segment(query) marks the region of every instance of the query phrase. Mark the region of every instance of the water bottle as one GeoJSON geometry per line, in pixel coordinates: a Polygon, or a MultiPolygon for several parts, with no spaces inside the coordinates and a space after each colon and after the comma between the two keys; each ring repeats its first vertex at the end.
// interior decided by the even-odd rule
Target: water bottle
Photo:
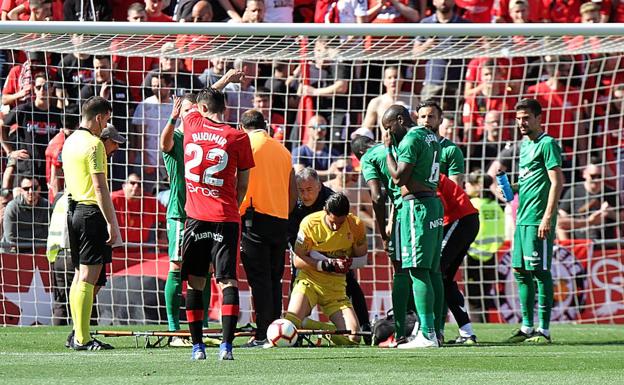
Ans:
{"type": "Polygon", "coordinates": [[[504,197],[507,202],[511,202],[514,198],[514,194],[507,176],[506,173],[501,170],[500,169],[496,175],[498,185],[500,186],[503,192],[504,197]]]}

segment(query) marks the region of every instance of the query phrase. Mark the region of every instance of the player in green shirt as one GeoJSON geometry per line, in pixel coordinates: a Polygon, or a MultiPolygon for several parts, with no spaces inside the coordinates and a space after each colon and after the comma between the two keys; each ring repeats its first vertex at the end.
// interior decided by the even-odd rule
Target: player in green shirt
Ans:
{"type": "Polygon", "coordinates": [[[439,134],[439,128],[443,121],[443,112],[439,105],[434,100],[425,100],[418,105],[417,112],[417,125],[425,127],[432,131],[437,137],[441,147],[440,160],[440,173],[447,175],[450,179],[463,189],[464,184],[465,166],[465,161],[464,156],[461,150],[455,143],[439,134]]]}
{"type": "MultiPolygon", "coordinates": [[[[182,287],[181,268],[182,263],[181,246],[184,234],[186,191],[184,172],[184,151],[183,147],[184,133],[182,124],[175,128],[178,118],[183,117],[193,108],[196,102],[195,95],[189,93],[180,98],[174,96],[174,106],[169,120],[160,136],[160,144],[167,173],[169,178],[170,188],[167,210],[167,223],[168,251],[170,262],[169,271],[165,287],[165,301],[169,331],[175,331],[180,330],[180,312],[182,287]]],[[[242,72],[231,69],[218,81],[211,88],[221,90],[230,82],[238,82],[244,76],[242,72]]],[[[204,312],[204,326],[207,326],[209,305],[211,294],[211,285],[207,284],[203,292],[204,312]]],[[[193,346],[188,339],[173,337],[170,341],[170,346],[180,347],[193,346]]]]}
{"type": "Polygon", "coordinates": [[[443,302],[443,287],[440,269],[440,257],[443,227],[443,207],[436,193],[439,180],[439,158],[441,149],[436,136],[425,127],[415,126],[407,109],[400,105],[393,105],[385,113],[382,119],[382,124],[384,129],[383,140],[386,151],[386,163],[393,182],[401,188],[402,204],[397,213],[400,230],[400,246],[399,251],[403,268],[408,270],[413,282],[413,293],[421,327],[415,339],[397,347],[406,349],[439,346],[436,334],[435,315],[441,317],[443,302]],[[392,150],[392,145],[396,146],[396,160],[392,150]]]}
{"type": "Polygon", "coordinates": [[[516,123],[522,135],[527,137],[521,144],[519,164],[520,168],[518,184],[512,187],[519,193],[519,202],[512,260],[512,265],[519,290],[520,303],[522,312],[522,326],[511,335],[507,342],[551,343],[549,327],[553,298],[553,282],[551,272],[551,265],[559,199],[563,185],[561,149],[555,140],[544,132],[541,126],[541,116],[542,108],[539,102],[533,99],[523,99],[516,106],[516,123]],[[534,280],[537,284],[539,327],[535,331],[533,325],[535,294],[534,280]]]}
{"type": "Polygon", "coordinates": [[[406,294],[410,292],[411,280],[407,272],[402,267],[400,255],[397,251],[399,247],[399,237],[398,222],[396,218],[397,209],[401,206],[402,199],[399,187],[393,183],[387,167],[385,146],[365,136],[359,136],[352,141],[351,148],[355,155],[360,160],[361,172],[368,185],[379,230],[384,243],[384,247],[393,264],[394,270],[392,293],[392,301],[395,326],[394,342],[390,346],[395,346],[399,343],[406,342],[405,335],[405,321],[409,298],[406,294]],[[386,201],[388,197],[393,205],[389,220],[392,230],[388,230],[386,220],[386,201]]]}

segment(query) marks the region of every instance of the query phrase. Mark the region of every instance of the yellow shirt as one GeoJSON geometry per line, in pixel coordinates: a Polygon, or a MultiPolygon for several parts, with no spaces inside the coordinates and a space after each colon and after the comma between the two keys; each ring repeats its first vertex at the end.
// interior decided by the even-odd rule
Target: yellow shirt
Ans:
{"type": "Polygon", "coordinates": [[[63,169],[66,188],[66,191],[71,194],[72,200],[84,204],[97,205],[96,195],[92,180],[92,174],[103,173],[106,175],[106,156],[104,146],[100,138],[85,130],[78,130],[66,139],[62,152],[63,169]]]}
{"type": "Polygon", "coordinates": [[[270,137],[265,130],[257,130],[249,134],[255,166],[250,171],[248,189],[240,208],[240,214],[244,215],[245,211],[250,204],[250,198],[255,210],[260,213],[283,219],[288,219],[289,201],[289,185],[292,166],[290,153],[281,143],[270,137]]]}
{"type": "MultiPolygon", "coordinates": [[[[325,211],[321,211],[311,214],[304,218],[300,225],[299,232],[297,238],[297,245],[307,252],[313,251],[317,251],[324,254],[329,258],[340,258],[345,259],[353,257],[353,245],[360,246],[366,243],[366,232],[364,223],[356,216],[352,214],[348,215],[346,220],[340,228],[336,231],[331,230],[325,221],[325,211]]],[[[345,275],[336,273],[320,272],[314,269],[304,269],[301,273],[310,278],[323,287],[335,287],[346,286],[345,275]]]]}

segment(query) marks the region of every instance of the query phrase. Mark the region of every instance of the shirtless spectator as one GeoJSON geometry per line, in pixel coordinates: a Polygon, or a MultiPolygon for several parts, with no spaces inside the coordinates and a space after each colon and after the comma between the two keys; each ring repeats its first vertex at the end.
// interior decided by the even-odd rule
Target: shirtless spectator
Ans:
{"type": "Polygon", "coordinates": [[[386,110],[393,104],[401,104],[410,109],[418,105],[418,98],[410,93],[402,92],[403,79],[397,66],[387,66],[384,70],[383,84],[385,88],[385,93],[372,99],[368,105],[362,126],[367,128],[376,133],[377,129],[382,127],[381,123],[381,119],[386,110]]]}

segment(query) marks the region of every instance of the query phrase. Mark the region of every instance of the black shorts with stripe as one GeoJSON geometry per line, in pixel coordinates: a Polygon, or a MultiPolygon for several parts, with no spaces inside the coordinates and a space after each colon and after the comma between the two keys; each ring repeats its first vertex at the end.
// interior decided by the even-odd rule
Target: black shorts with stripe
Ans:
{"type": "MultiPolygon", "coordinates": [[[[68,210],[68,224],[71,258],[73,265],[77,267],[81,264],[84,265],[104,265],[112,262],[112,249],[107,243],[109,236],[107,224],[105,219],[101,211],[97,205],[91,205],[77,204],[73,210],[68,210]]],[[[104,266],[96,283],[97,287],[106,285],[106,268],[104,266]]]]}
{"type": "Polygon", "coordinates": [[[240,252],[240,224],[233,222],[209,222],[188,218],[185,223],[184,237],[182,248],[182,279],[187,280],[189,275],[201,277],[206,277],[212,263],[216,280],[237,279],[237,263],[240,252]]]}

